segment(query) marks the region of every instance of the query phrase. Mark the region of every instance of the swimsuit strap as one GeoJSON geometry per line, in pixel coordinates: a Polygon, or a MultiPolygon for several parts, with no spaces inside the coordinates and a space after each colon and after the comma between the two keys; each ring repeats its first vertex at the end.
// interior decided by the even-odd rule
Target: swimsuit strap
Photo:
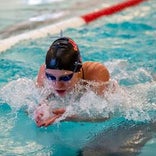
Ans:
{"type": "Polygon", "coordinates": [[[84,70],[82,66],[82,78],[83,80],[85,76],[84,75],[84,70]]]}

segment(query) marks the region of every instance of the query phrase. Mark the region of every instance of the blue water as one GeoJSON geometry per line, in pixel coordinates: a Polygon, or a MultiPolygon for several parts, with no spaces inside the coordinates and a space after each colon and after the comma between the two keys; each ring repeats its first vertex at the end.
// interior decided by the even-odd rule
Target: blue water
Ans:
{"type": "MultiPolygon", "coordinates": [[[[93,105],[95,113],[106,116],[110,113],[114,114],[110,120],[103,122],[59,122],[46,128],[38,128],[35,124],[32,117],[25,112],[25,106],[29,104],[32,108],[37,102],[39,97],[38,91],[34,88],[34,84],[39,67],[44,61],[46,52],[49,46],[54,39],[52,35],[42,39],[27,41],[23,41],[5,52],[0,54],[0,72],[1,76],[0,83],[0,104],[0,155],[8,156],[20,155],[41,156],[75,156],[81,153],[85,155],[106,155],[108,151],[112,151],[121,143],[125,149],[131,149],[129,155],[133,155],[135,152],[140,156],[155,156],[156,152],[155,124],[156,102],[156,53],[155,49],[156,45],[156,10],[155,12],[156,4],[152,0],[112,16],[102,18],[94,22],[76,29],[69,29],[64,31],[64,35],[72,38],[78,43],[81,53],[83,61],[97,61],[106,65],[110,71],[112,80],[117,80],[122,89],[114,96],[111,95],[108,103],[103,99],[97,97],[89,92],[84,96],[80,102],[80,110],[87,109],[90,116],[93,110],[89,107],[93,105]],[[138,149],[137,142],[143,142],[138,149]],[[119,92],[124,90],[124,96],[119,92]]],[[[122,153],[114,153],[117,155],[122,153]]]]}

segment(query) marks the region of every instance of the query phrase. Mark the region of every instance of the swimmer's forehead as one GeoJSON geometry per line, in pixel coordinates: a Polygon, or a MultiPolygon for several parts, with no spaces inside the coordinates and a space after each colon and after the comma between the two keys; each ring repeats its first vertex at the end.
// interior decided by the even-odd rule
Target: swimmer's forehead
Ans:
{"type": "Polygon", "coordinates": [[[59,75],[57,74],[62,75],[66,75],[74,73],[73,72],[68,70],[64,70],[54,69],[46,69],[46,72],[52,74],[53,74],[57,75],[55,74],[59,75]]]}

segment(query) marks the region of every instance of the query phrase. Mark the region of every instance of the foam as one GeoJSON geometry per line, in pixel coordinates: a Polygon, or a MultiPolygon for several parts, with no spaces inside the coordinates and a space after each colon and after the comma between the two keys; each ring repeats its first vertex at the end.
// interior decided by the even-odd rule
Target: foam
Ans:
{"type": "MultiPolygon", "coordinates": [[[[102,118],[107,118],[111,115],[113,117],[123,117],[129,120],[144,121],[155,120],[154,112],[156,112],[156,101],[155,97],[156,83],[154,82],[148,82],[143,84],[138,84],[131,87],[117,87],[115,92],[112,93],[112,89],[106,92],[103,97],[97,96],[94,92],[90,90],[89,86],[85,87],[86,91],[78,100],[75,90],[70,95],[65,98],[61,99],[57,98],[49,102],[49,105],[59,108],[66,107],[66,113],[60,118],[56,121],[58,122],[64,119],[68,116],[77,114],[79,117],[91,119],[102,118]]],[[[36,107],[44,98],[48,92],[45,87],[40,90],[36,88],[33,80],[27,79],[19,79],[11,82],[2,88],[0,94],[0,98],[10,105],[11,108],[15,111],[27,106],[29,114],[33,112],[36,107]]],[[[48,107],[42,108],[45,113],[45,118],[48,118],[49,112],[48,107]]],[[[29,115],[33,118],[32,114],[29,115]]],[[[113,79],[111,82],[113,83],[113,79]]]]}

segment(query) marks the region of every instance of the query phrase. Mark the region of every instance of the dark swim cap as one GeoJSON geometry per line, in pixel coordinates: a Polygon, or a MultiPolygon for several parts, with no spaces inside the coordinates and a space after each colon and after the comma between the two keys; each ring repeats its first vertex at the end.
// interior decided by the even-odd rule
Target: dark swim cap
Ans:
{"type": "Polygon", "coordinates": [[[69,70],[75,72],[81,71],[80,70],[82,66],[82,63],[80,53],[77,45],[72,39],[65,37],[61,37],[53,42],[48,51],[46,55],[46,59],[45,61],[47,70],[48,69],[54,69],[65,70],[69,70]]]}

